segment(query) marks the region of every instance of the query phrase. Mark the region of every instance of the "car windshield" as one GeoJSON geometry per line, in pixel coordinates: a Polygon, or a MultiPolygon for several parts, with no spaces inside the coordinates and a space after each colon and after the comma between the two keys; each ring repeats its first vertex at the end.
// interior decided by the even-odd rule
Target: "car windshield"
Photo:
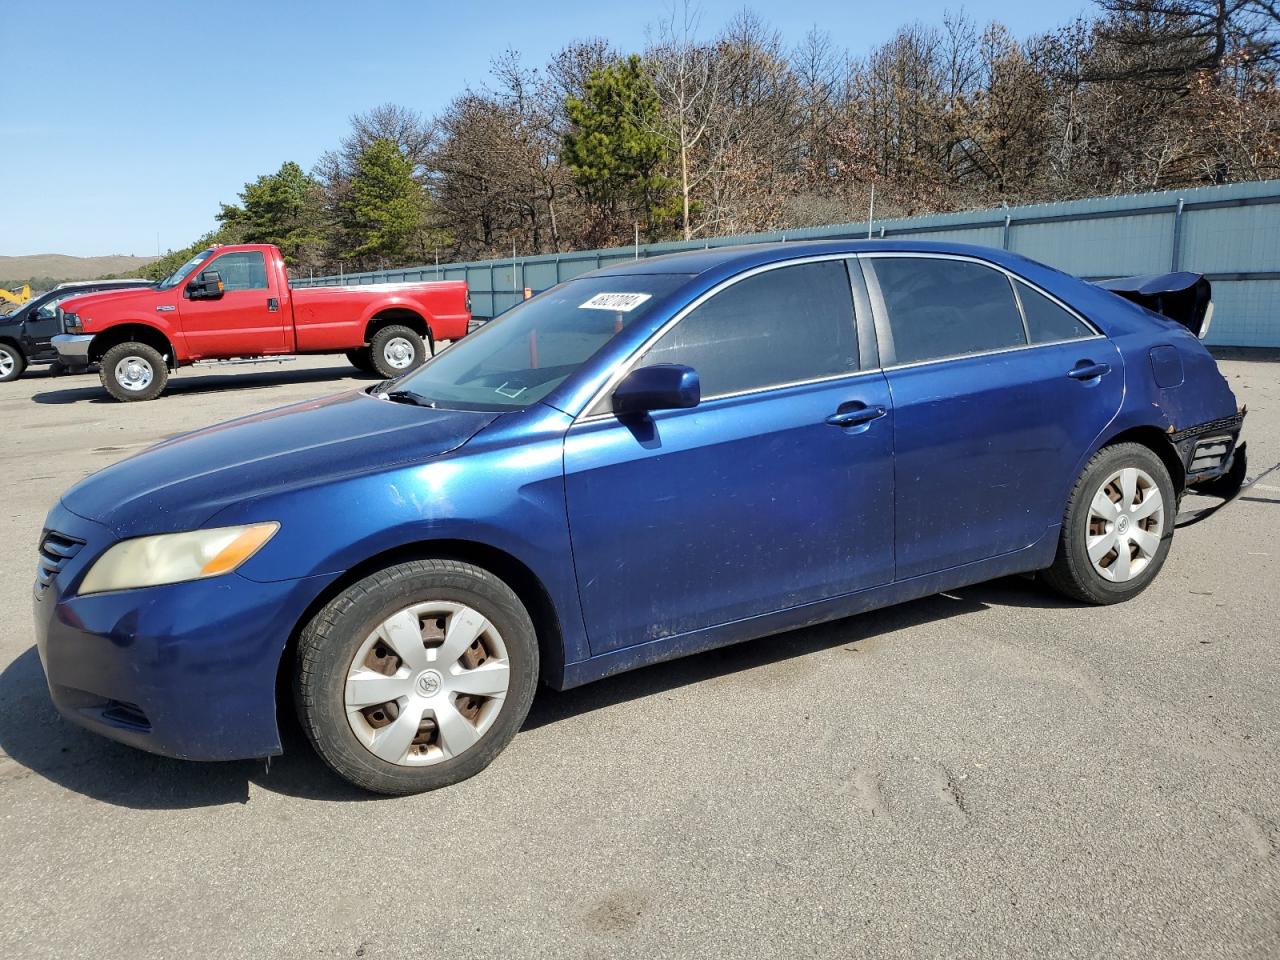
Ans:
{"type": "Polygon", "coordinates": [[[687,275],[655,274],[586,277],[565,282],[510,310],[446,350],[411,375],[395,383],[395,391],[405,391],[421,402],[459,409],[511,409],[524,407],[541,400],[623,329],[645,317],[655,302],[689,280],[687,275]]]}
{"type": "Polygon", "coordinates": [[[213,254],[213,249],[207,249],[195,255],[172,274],[158,284],[157,289],[166,290],[176,286],[184,281],[196,268],[213,254]]]}

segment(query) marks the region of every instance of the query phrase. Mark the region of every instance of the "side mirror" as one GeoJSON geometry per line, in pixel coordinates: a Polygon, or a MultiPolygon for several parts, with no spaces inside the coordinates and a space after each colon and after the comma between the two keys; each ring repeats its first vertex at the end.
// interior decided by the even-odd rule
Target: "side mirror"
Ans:
{"type": "Polygon", "coordinates": [[[617,386],[612,395],[612,404],[615,414],[622,416],[659,410],[693,408],[700,402],[700,382],[697,372],[689,367],[676,364],[658,364],[632,370],[617,386]]]}
{"type": "Polygon", "coordinates": [[[196,300],[217,299],[223,296],[224,286],[218,271],[204,271],[186,285],[186,293],[189,299],[196,300]]]}

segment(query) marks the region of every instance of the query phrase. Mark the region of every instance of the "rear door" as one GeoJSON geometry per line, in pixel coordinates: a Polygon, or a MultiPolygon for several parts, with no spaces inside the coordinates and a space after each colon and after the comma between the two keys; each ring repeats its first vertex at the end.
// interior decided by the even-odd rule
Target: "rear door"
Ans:
{"type": "Polygon", "coordinates": [[[593,654],[648,642],[822,600],[892,580],[892,415],[885,381],[872,357],[864,371],[856,333],[849,272],[843,258],[777,266],[736,279],[695,306],[645,352],[636,364],[678,363],[694,368],[702,380],[703,400],[693,409],[662,411],[641,420],[619,421],[605,401],[569,430],[565,444],[566,498],[581,601],[593,654]]]}
{"type": "Polygon", "coordinates": [[[902,580],[1016,551],[1052,534],[1061,519],[1077,462],[1119,410],[1123,394],[1122,360],[1114,345],[1059,302],[987,263],[957,256],[877,254],[862,257],[876,319],[879,347],[894,408],[895,490],[894,515],[897,578],[902,580]]]}
{"type": "Polygon", "coordinates": [[[193,279],[212,272],[220,274],[224,287],[223,297],[210,300],[192,300],[185,291],[179,307],[182,328],[189,351],[194,358],[249,356],[289,352],[285,313],[280,307],[285,294],[279,290],[273,272],[268,271],[264,254],[261,250],[223,252],[204,264],[193,279]]]}

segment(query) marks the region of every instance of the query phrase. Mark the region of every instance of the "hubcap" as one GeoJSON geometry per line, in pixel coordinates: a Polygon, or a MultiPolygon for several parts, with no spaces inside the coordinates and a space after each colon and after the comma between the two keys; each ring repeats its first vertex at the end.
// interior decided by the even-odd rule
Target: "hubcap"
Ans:
{"type": "Polygon", "coordinates": [[[388,341],[384,347],[384,357],[389,365],[396,369],[403,369],[408,367],[414,359],[414,352],[413,345],[406,339],[399,336],[388,341]]]}
{"type": "Polygon", "coordinates": [[[390,763],[408,766],[429,765],[458,756],[479,741],[500,714],[508,689],[510,669],[504,644],[496,628],[480,613],[464,604],[434,600],[401,610],[380,624],[362,643],[349,669],[343,693],[349,727],[368,751],[390,763]]]}
{"type": "Polygon", "coordinates": [[[12,373],[15,367],[15,361],[13,356],[7,349],[0,349],[0,376],[6,376],[12,373]]]}
{"type": "Polygon", "coordinates": [[[1116,471],[1102,484],[1091,501],[1086,538],[1087,552],[1095,571],[1106,580],[1119,583],[1129,581],[1142,574],[1154,558],[1160,544],[1165,520],[1164,500],[1154,479],[1140,468],[1128,467],[1116,471]]]}
{"type": "Polygon", "coordinates": [[[154,374],[152,366],[145,358],[137,356],[128,356],[119,361],[115,369],[115,376],[117,381],[124,389],[135,392],[144,390],[153,382],[154,374]]]}

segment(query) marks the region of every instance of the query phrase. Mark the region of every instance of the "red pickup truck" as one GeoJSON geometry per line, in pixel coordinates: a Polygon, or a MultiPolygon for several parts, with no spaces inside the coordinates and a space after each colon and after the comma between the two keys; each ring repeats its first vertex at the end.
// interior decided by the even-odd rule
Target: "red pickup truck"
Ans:
{"type": "Polygon", "coordinates": [[[275,246],[260,244],[211,246],[153,287],[72,298],[61,305],[63,333],[52,338],[62,363],[74,370],[98,363],[104,388],[120,401],[150,400],[162,393],[172,369],[199,361],[257,359],[296,354],[344,353],[358,369],[392,378],[423,363],[438,341],[464,337],[470,317],[467,284],[459,281],[408,283],[290,289],[282,254],[275,246]]]}

